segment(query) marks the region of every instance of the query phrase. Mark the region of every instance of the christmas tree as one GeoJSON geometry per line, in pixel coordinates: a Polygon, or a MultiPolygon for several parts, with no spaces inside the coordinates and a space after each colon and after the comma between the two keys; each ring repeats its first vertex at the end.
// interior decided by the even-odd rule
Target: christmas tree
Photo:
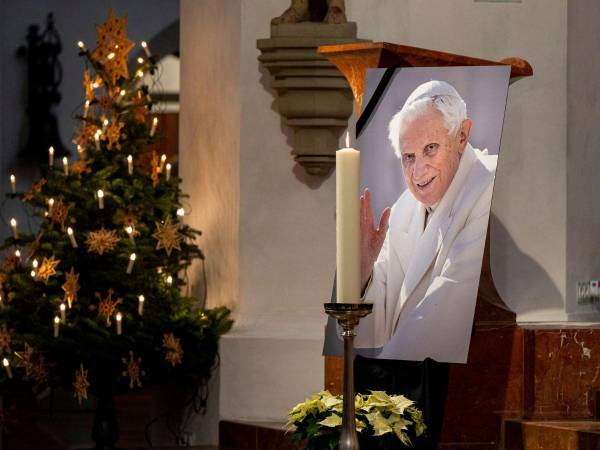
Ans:
{"type": "Polygon", "coordinates": [[[126,36],[126,18],[118,18],[111,12],[107,21],[97,27],[96,47],[91,51],[80,41],[80,53],[85,63],[84,79],[85,101],[82,106],[74,139],[80,157],[72,163],[66,157],[56,162],[51,148],[48,154],[48,166],[42,168],[42,176],[27,193],[18,193],[12,176],[12,201],[21,201],[31,214],[39,218],[39,229],[28,234],[12,219],[12,236],[3,241],[0,271],[0,359],[4,366],[0,380],[0,393],[13,393],[18,386],[39,391],[48,387],[67,386],[80,403],[87,400],[89,392],[101,395],[157,383],[205,385],[217,361],[219,337],[230,329],[232,323],[227,308],[202,309],[197,300],[182,294],[183,276],[193,261],[205,258],[195,242],[200,232],[183,223],[182,194],[175,167],[151,150],[158,143],[157,118],[152,116],[152,102],[143,74],[155,74],[157,60],[143,41],[146,58],[139,58],[134,71],[129,67],[128,56],[134,45],[126,36]]]}

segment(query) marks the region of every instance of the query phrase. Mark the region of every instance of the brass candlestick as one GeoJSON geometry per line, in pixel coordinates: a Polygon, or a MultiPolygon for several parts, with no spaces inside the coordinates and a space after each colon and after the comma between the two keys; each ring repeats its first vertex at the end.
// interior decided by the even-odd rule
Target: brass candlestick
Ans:
{"type": "Polygon", "coordinates": [[[356,428],[355,409],[354,373],[353,369],[354,355],[353,341],[356,334],[355,327],[359,324],[360,319],[371,313],[374,304],[366,303],[324,303],[325,311],[328,315],[336,319],[342,330],[342,334],[344,341],[344,384],[343,407],[342,429],[339,450],[359,450],[359,446],[356,428]]]}

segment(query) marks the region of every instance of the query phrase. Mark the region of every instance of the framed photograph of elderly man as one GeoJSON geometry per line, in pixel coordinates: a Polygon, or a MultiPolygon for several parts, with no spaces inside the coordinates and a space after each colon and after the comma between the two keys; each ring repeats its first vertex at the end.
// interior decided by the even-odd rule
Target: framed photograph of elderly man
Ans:
{"type": "MultiPolygon", "coordinates": [[[[503,124],[510,72],[510,66],[486,66],[480,67],[409,68],[396,69],[393,74],[385,69],[370,70],[367,75],[363,115],[357,124],[357,146],[361,152],[361,279],[364,301],[374,303],[373,313],[360,322],[355,340],[358,354],[371,358],[423,361],[428,358],[438,362],[463,363],[467,360],[503,124]]],[[[341,342],[333,322],[329,324],[324,354],[337,354],[341,342]]]]}

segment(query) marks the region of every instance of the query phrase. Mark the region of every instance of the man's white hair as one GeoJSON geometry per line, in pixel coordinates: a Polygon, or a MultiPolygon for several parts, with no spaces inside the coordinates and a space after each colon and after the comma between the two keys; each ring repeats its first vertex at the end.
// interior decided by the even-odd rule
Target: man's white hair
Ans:
{"type": "Polygon", "coordinates": [[[465,102],[453,86],[446,82],[442,81],[433,80],[422,84],[415,89],[407,99],[402,109],[395,114],[389,124],[389,132],[388,136],[394,149],[396,156],[401,158],[400,139],[400,132],[403,124],[407,119],[411,120],[425,113],[432,107],[439,111],[443,115],[444,124],[448,131],[449,135],[456,135],[459,131],[462,123],[467,117],[467,110],[465,102]]]}

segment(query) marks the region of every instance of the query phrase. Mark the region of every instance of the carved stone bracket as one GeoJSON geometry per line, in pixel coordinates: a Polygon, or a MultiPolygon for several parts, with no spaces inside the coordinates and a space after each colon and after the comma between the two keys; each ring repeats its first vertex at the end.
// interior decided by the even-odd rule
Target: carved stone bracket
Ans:
{"type": "Polygon", "coordinates": [[[286,124],[294,129],[294,147],[292,153],[295,159],[310,175],[323,176],[327,175],[335,165],[335,153],[340,135],[347,126],[347,121],[353,110],[353,95],[345,78],[334,65],[316,51],[318,46],[362,42],[356,38],[356,23],[332,24],[306,22],[297,24],[271,25],[271,38],[257,40],[257,48],[262,52],[258,59],[274,78],[271,84],[278,94],[277,104],[280,113],[284,118],[286,124]]]}

